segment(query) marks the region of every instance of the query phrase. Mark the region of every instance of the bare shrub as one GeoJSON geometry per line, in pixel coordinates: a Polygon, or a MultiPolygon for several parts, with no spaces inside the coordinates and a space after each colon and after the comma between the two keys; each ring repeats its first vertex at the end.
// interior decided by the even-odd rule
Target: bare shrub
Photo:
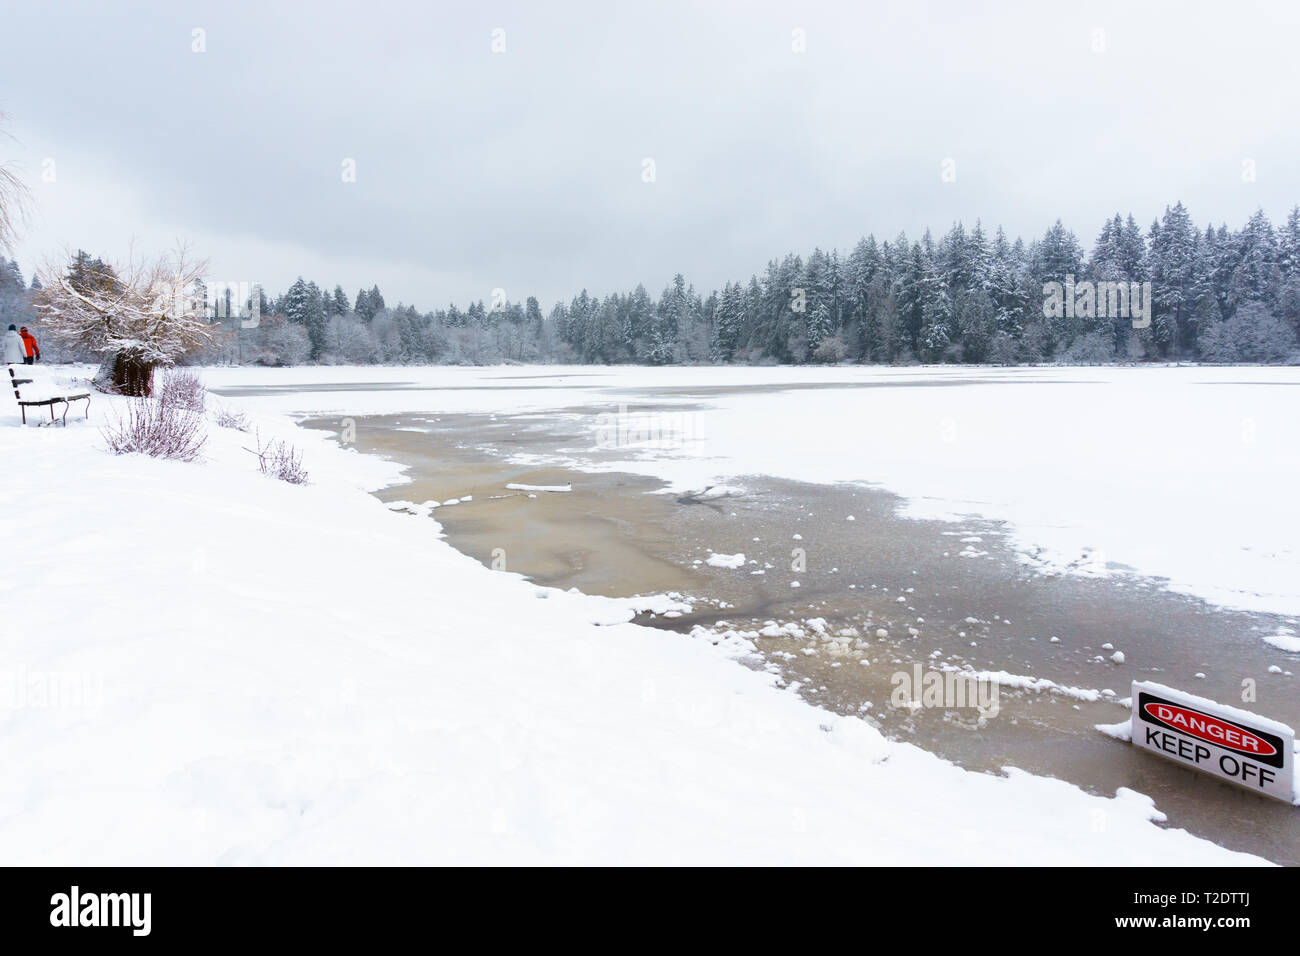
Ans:
{"type": "Polygon", "coordinates": [[[157,399],[134,399],[127,404],[124,415],[119,415],[114,423],[100,430],[113,454],[139,453],[158,458],[190,462],[198,459],[206,441],[203,414],[157,399]]]}
{"type": "Polygon", "coordinates": [[[308,474],[302,465],[302,454],[295,446],[282,440],[271,440],[264,444],[260,438],[260,433],[255,433],[256,449],[247,449],[259,459],[259,468],[262,473],[292,484],[305,484],[308,479],[308,474]]]}
{"type": "Polygon", "coordinates": [[[219,427],[237,430],[245,432],[249,430],[250,424],[247,416],[244,412],[219,405],[215,413],[214,420],[219,427]]]}
{"type": "Polygon", "coordinates": [[[187,369],[170,369],[162,377],[161,385],[157,389],[157,398],[161,401],[191,411],[204,412],[206,403],[206,390],[201,377],[197,372],[187,369]]]}

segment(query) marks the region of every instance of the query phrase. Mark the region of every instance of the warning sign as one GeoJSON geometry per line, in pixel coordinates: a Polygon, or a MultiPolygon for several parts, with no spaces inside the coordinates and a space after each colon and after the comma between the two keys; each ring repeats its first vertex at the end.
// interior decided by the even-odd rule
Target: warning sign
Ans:
{"type": "Polygon", "coordinates": [[[1151,682],[1132,683],[1132,743],[1168,758],[1288,803],[1293,801],[1294,765],[1294,731],[1286,725],[1151,682]]]}

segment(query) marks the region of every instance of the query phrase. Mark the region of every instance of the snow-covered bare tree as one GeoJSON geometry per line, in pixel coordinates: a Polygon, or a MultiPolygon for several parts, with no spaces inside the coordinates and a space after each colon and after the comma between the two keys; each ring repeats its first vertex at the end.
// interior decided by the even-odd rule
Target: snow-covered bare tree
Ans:
{"type": "MultiPolygon", "coordinates": [[[[26,186],[9,163],[0,163],[0,252],[12,252],[17,239],[19,230],[27,220],[30,208],[31,196],[26,186]]],[[[0,112],[0,129],[5,119],[4,114],[0,112]]]]}
{"type": "Polygon", "coordinates": [[[173,252],[151,260],[137,259],[134,254],[125,262],[115,267],[80,252],[59,264],[48,264],[40,270],[41,288],[34,292],[34,304],[42,316],[46,332],[66,346],[83,348],[104,357],[96,382],[102,389],[132,396],[149,396],[155,368],[170,366],[187,354],[211,345],[213,332],[202,300],[196,293],[208,263],[191,259],[185,246],[178,246],[173,252]]]}

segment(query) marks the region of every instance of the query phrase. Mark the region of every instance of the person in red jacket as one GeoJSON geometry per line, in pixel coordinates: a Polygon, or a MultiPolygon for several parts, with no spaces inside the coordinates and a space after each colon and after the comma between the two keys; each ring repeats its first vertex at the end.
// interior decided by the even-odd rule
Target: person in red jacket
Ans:
{"type": "Polygon", "coordinates": [[[29,331],[27,327],[22,327],[20,331],[20,336],[23,342],[25,353],[24,364],[31,365],[40,358],[40,351],[38,346],[34,337],[29,331]]]}

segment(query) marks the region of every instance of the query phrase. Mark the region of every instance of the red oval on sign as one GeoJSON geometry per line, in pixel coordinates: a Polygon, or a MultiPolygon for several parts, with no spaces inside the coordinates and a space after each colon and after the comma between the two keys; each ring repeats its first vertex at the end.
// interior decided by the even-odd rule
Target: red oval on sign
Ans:
{"type": "Polygon", "coordinates": [[[1267,757],[1276,754],[1277,750],[1272,744],[1238,725],[1198,711],[1162,702],[1150,702],[1145,705],[1145,711],[1161,723],[1192,736],[1236,752],[1252,756],[1267,757]]]}

